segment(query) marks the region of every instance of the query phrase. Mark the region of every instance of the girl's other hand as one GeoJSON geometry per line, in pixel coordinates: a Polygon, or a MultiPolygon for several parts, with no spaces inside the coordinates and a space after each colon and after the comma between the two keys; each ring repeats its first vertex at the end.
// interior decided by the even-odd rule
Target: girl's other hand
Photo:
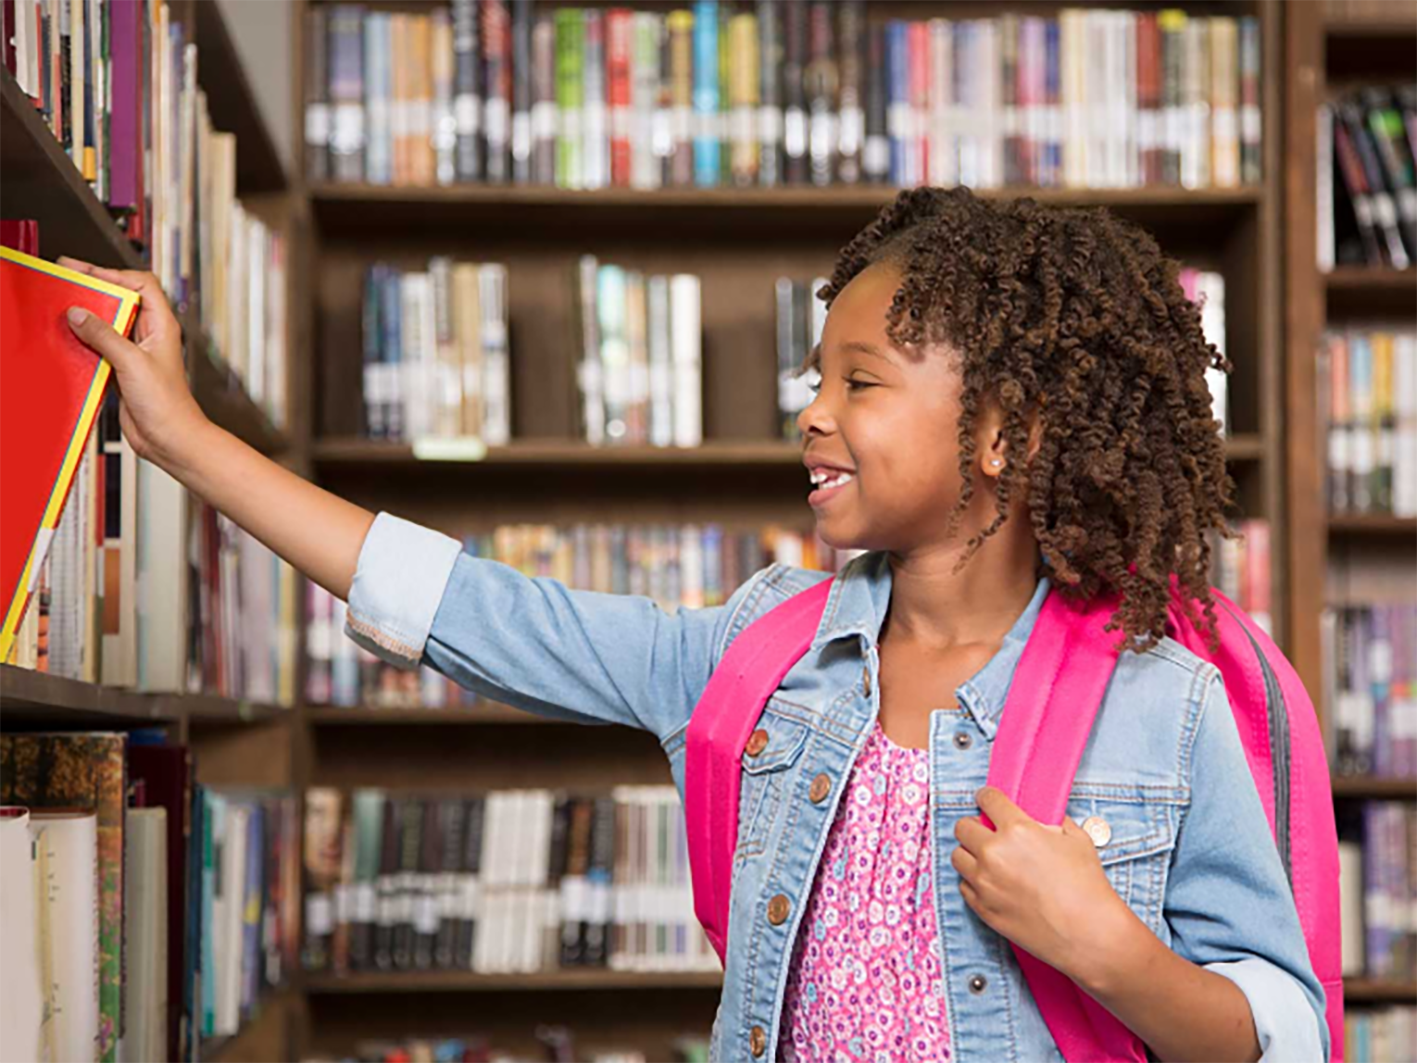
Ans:
{"type": "Polygon", "coordinates": [[[986,786],[976,794],[980,808],[996,827],[991,830],[978,816],[959,819],[954,832],[960,844],[951,855],[951,863],[960,876],[960,890],[972,910],[990,927],[1037,958],[1083,983],[1093,974],[1093,966],[1110,962],[1104,951],[1117,947],[1140,923],[1110,885],[1091,837],[1065,815],[1061,826],[1041,825],[995,787],[986,786]]]}
{"type": "Polygon", "coordinates": [[[157,280],[151,273],[108,269],[62,256],[59,265],[138,292],[142,298],[131,341],[121,336],[106,322],[78,307],[69,312],[69,324],[76,336],[112,365],[121,397],[120,419],[122,430],[137,454],[166,469],[209,423],[189,390],[183,362],[181,329],[157,280]]]}

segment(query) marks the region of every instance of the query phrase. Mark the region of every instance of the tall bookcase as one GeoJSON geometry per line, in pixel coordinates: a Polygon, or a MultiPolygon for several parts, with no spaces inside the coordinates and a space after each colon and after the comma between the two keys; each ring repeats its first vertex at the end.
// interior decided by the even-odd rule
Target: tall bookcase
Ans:
{"type": "MultiPolygon", "coordinates": [[[[1326,0],[1286,5],[1285,46],[1285,212],[1284,253],[1285,317],[1285,404],[1289,420],[1284,458],[1290,498],[1288,518],[1290,639],[1285,651],[1298,669],[1323,719],[1331,723],[1334,706],[1327,704],[1320,617],[1325,606],[1342,597],[1340,570],[1347,569],[1368,594],[1376,587],[1410,604],[1417,598],[1417,518],[1331,515],[1326,508],[1324,488],[1328,457],[1323,410],[1318,405],[1317,355],[1323,331],[1353,323],[1384,323],[1412,327],[1417,320],[1417,271],[1340,266],[1326,273],[1319,268],[1316,220],[1318,199],[1317,115],[1319,104],[1354,85],[1417,81],[1417,3],[1405,0],[1326,0]]],[[[1417,800],[1417,782],[1410,778],[1334,777],[1334,796],[1340,805],[1368,800],[1417,800]]],[[[1350,1003],[1417,1003],[1417,983],[1352,978],[1345,986],[1350,1003]]]]}
{"type": "MultiPolygon", "coordinates": [[[[729,528],[777,524],[810,528],[800,454],[776,437],[773,279],[783,274],[806,278],[828,271],[839,248],[895,194],[885,187],[572,191],[514,186],[397,187],[326,183],[304,186],[310,221],[307,267],[312,369],[309,456],[316,481],[373,509],[387,509],[458,536],[509,522],[716,520],[729,528]],[[359,439],[363,267],[379,259],[412,266],[437,253],[509,265],[514,441],[476,461],[419,461],[410,446],[359,439]],[[688,271],[703,283],[704,445],[690,451],[587,447],[575,438],[573,266],[583,252],[649,272],[688,271]]],[[[1281,105],[1282,6],[1245,2],[1195,10],[1257,15],[1262,27],[1263,182],[1233,190],[1009,190],[1061,205],[1104,205],[1143,224],[1186,264],[1223,273],[1232,375],[1229,456],[1243,514],[1272,523],[1273,617],[1282,641],[1289,622],[1283,356],[1281,105]]],[[[611,1046],[640,1049],[649,1059],[668,1059],[674,1036],[710,1028],[718,977],[553,971],[530,976],[492,976],[469,973],[305,975],[305,1023],[296,1046],[302,1054],[349,1051],[359,1039],[400,1032],[431,1036],[480,1032],[507,1049],[533,1051],[537,1021],[565,1023],[583,1054],[611,1046]]],[[[310,784],[429,791],[548,785],[583,792],[669,779],[660,748],[651,736],[630,731],[546,723],[488,704],[476,710],[303,709],[304,777],[310,784]]],[[[996,4],[872,0],[869,19],[994,16],[996,4]]],[[[306,9],[329,0],[299,0],[293,12],[296,107],[304,97],[306,9]]]]}
{"type": "MultiPolygon", "coordinates": [[[[161,728],[171,741],[190,747],[195,781],[213,788],[257,788],[297,792],[297,713],[289,708],[203,694],[146,694],[85,683],[0,664],[0,711],[5,732],[161,728]]],[[[144,270],[144,259],[127,240],[9,71],[0,67],[0,175],[4,217],[38,220],[41,257],[76,256],[116,269],[144,270]]],[[[172,19],[198,47],[198,83],[207,95],[213,128],[237,136],[237,194],[244,206],[295,245],[300,194],[280,160],[219,7],[213,0],[168,0],[172,19]]],[[[202,409],[213,420],[260,451],[297,469],[303,468],[296,432],[276,427],[219,356],[195,309],[180,313],[189,383],[202,409]]],[[[287,1059],[299,996],[294,981],[260,999],[249,1020],[235,1036],[203,1040],[199,1058],[214,1061],[287,1059]]],[[[292,408],[298,412],[309,400],[292,391],[292,408]]]]}

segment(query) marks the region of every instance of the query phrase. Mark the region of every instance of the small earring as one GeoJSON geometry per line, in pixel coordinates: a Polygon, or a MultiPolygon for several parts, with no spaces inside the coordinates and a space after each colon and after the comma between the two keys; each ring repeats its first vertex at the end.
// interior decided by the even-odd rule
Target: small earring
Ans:
{"type": "Polygon", "coordinates": [[[991,460],[991,464],[996,467],[1000,466],[1002,463],[1001,459],[995,458],[991,460]]]}

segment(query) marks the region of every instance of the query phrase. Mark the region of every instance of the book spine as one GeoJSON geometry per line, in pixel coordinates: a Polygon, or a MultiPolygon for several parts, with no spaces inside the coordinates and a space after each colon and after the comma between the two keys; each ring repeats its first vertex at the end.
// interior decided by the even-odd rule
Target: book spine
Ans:
{"type": "Polygon", "coordinates": [[[718,7],[717,0],[695,0],[693,30],[693,100],[694,130],[693,141],[694,183],[701,187],[712,187],[718,184],[720,165],[720,145],[716,127],[719,108],[719,78],[718,7]]]}
{"type": "Polygon", "coordinates": [[[661,99],[661,66],[664,49],[664,23],[662,17],[654,13],[638,12],[632,16],[632,42],[630,125],[630,185],[638,189],[652,189],[660,187],[665,161],[672,150],[668,108],[661,99]]]}
{"type": "Polygon", "coordinates": [[[532,0],[513,0],[511,23],[511,65],[512,93],[510,143],[512,180],[520,185],[532,180],[532,149],[533,137],[532,118],[534,73],[532,39],[534,21],[532,0]]]}
{"type": "Polygon", "coordinates": [[[808,120],[805,76],[809,44],[807,0],[784,0],[782,7],[783,56],[782,75],[784,179],[789,186],[808,183],[810,170],[809,165],[808,120]]]}
{"type": "Polygon", "coordinates": [[[837,96],[838,74],[834,53],[832,10],[834,5],[823,0],[812,0],[808,13],[808,62],[803,74],[804,90],[808,111],[808,144],[809,174],[812,185],[829,186],[835,173],[837,144],[837,96]]]}
{"type": "Polygon", "coordinates": [[[1239,21],[1240,107],[1239,115],[1241,167],[1241,181],[1247,184],[1258,184],[1262,178],[1262,154],[1261,150],[1262,116],[1260,97],[1260,61],[1261,51],[1258,20],[1251,16],[1242,16],[1239,21]]]}
{"type": "Polygon", "coordinates": [[[691,10],[675,10],[666,17],[669,39],[670,101],[672,148],[668,163],[668,183],[680,187],[692,185],[694,177],[694,63],[695,15],[691,10]]]}
{"type": "Polygon", "coordinates": [[[532,33],[533,95],[531,118],[532,166],[531,180],[538,185],[550,186],[556,183],[557,116],[557,44],[556,23],[548,13],[537,12],[532,33]]]}
{"type": "Polygon", "coordinates": [[[610,182],[609,138],[607,103],[606,66],[605,13],[598,9],[584,9],[582,13],[584,29],[583,102],[582,153],[585,188],[605,188],[610,182]]]}
{"type": "Polygon", "coordinates": [[[862,163],[865,135],[864,89],[863,65],[866,23],[864,7],[860,0],[847,0],[835,7],[839,18],[838,53],[839,88],[836,157],[836,179],[843,184],[857,184],[863,177],[862,163]]]}
{"type": "Polygon", "coordinates": [[[366,17],[363,24],[364,67],[366,72],[364,103],[367,135],[365,176],[368,183],[387,184],[392,181],[392,148],[390,122],[390,100],[388,86],[390,56],[387,51],[388,16],[374,11],[366,17]]]}
{"type": "Polygon", "coordinates": [[[432,14],[430,35],[432,96],[431,137],[434,160],[434,178],[439,185],[452,184],[456,179],[456,151],[457,133],[453,102],[455,73],[452,25],[447,10],[438,10],[432,14]]]}
{"type": "Polygon", "coordinates": [[[782,182],[783,148],[782,74],[784,59],[781,8],[777,0],[756,0],[756,21],[758,32],[759,86],[760,102],[757,119],[758,161],[759,184],[765,187],[774,187],[782,182]]]}
{"type": "Polygon", "coordinates": [[[586,187],[582,162],[582,117],[584,45],[584,23],[580,9],[563,8],[556,11],[557,101],[560,121],[556,146],[556,185],[561,188],[576,189],[586,187]]]}
{"type": "Polygon", "coordinates": [[[741,13],[733,15],[729,23],[730,53],[729,101],[731,126],[730,145],[730,159],[733,185],[741,188],[752,187],[758,183],[759,159],[759,140],[756,127],[760,100],[760,66],[757,52],[759,41],[755,14],[741,13]]]}
{"type": "Polygon", "coordinates": [[[478,0],[450,0],[453,25],[455,150],[454,148],[455,180],[462,182],[475,182],[483,179],[483,113],[481,23],[478,13],[478,0]]]}
{"type": "Polygon", "coordinates": [[[480,0],[480,10],[484,67],[486,77],[484,103],[486,180],[493,183],[503,183],[510,179],[511,51],[509,17],[505,0],[480,0]]]}
{"type": "Polygon", "coordinates": [[[606,85],[609,125],[610,159],[609,182],[614,187],[629,187],[631,175],[631,70],[633,13],[627,8],[612,8],[605,13],[604,25],[606,40],[606,85]]]}
{"type": "Polygon", "coordinates": [[[329,49],[331,118],[330,139],[330,161],[334,180],[355,182],[364,180],[365,123],[364,106],[364,77],[362,43],[362,9],[347,5],[337,5],[329,11],[329,49]]]}

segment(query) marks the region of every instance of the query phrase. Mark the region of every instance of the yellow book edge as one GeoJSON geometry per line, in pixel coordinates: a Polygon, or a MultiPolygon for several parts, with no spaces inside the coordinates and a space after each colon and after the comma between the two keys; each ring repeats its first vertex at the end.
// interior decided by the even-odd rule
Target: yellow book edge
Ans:
{"type": "MultiPolygon", "coordinates": [[[[0,663],[9,661],[20,622],[33,591],[38,566],[57,527],[63,505],[93,423],[97,416],[111,371],[109,363],[100,358],[49,499],[39,528],[22,571],[18,589],[0,628],[0,663]]],[[[0,258],[112,296],[119,300],[111,324],[115,331],[126,335],[140,303],[140,294],[126,288],[6,247],[0,247],[0,258]]]]}

